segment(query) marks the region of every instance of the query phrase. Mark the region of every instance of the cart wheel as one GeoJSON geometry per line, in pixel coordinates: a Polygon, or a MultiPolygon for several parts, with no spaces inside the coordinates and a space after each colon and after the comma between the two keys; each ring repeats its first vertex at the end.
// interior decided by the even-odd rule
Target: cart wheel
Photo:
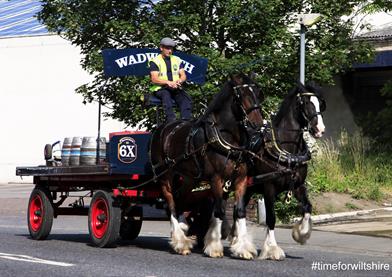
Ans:
{"type": "Polygon", "coordinates": [[[105,247],[114,247],[119,237],[119,233],[121,221],[121,210],[119,206],[115,201],[112,194],[104,191],[97,191],[92,198],[89,210],[88,222],[89,232],[93,243],[97,246],[102,248],[105,247]]]}
{"type": "Polygon", "coordinates": [[[122,239],[127,240],[132,240],[137,238],[140,232],[142,226],[143,218],[143,207],[139,206],[134,206],[127,214],[123,214],[121,221],[120,235],[122,239]]]}
{"type": "Polygon", "coordinates": [[[44,188],[36,187],[32,192],[30,196],[27,216],[28,226],[29,232],[32,238],[36,240],[44,240],[49,234],[51,230],[53,222],[53,216],[54,212],[53,208],[50,194],[48,190],[44,188]]]}

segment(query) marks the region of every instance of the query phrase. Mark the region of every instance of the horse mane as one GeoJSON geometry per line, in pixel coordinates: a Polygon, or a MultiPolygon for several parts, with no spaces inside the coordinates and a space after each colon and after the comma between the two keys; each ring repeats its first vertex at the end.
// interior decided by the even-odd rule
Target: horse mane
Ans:
{"type": "Polygon", "coordinates": [[[213,99],[208,106],[203,117],[205,117],[212,113],[213,112],[220,109],[222,107],[222,103],[226,102],[228,98],[229,98],[231,94],[231,89],[230,91],[231,85],[231,81],[227,80],[229,81],[226,81],[220,92],[216,94],[213,98],[213,99]]]}
{"type": "Polygon", "coordinates": [[[233,80],[231,79],[235,76],[242,78],[244,84],[249,83],[253,83],[252,79],[248,76],[242,72],[238,72],[240,73],[232,74],[230,80],[227,80],[224,84],[219,93],[215,94],[212,100],[208,106],[205,112],[197,121],[199,123],[203,121],[212,113],[216,111],[219,111],[223,107],[222,103],[225,103],[232,94],[233,80]]]}
{"type": "Polygon", "coordinates": [[[298,86],[294,87],[283,100],[279,107],[278,111],[274,117],[274,122],[278,123],[279,122],[286,116],[287,112],[290,108],[292,104],[292,103],[296,98],[296,96],[298,92],[298,86]]]}
{"type": "Polygon", "coordinates": [[[277,113],[274,118],[274,121],[277,123],[281,121],[291,106],[293,101],[297,100],[296,99],[297,94],[303,92],[312,92],[316,94],[319,98],[323,99],[321,91],[321,89],[317,84],[313,82],[309,82],[309,84],[305,86],[302,83],[298,82],[296,86],[291,90],[280,105],[277,113]]]}

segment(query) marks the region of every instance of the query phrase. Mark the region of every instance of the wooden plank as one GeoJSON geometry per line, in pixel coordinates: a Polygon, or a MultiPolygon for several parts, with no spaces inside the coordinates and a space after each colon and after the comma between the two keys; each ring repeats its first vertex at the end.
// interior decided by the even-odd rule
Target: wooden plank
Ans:
{"type": "Polygon", "coordinates": [[[109,165],[93,165],[91,166],[70,166],[64,167],[66,166],[56,167],[41,166],[33,167],[16,167],[16,175],[19,176],[64,176],[87,175],[108,175],[110,171],[109,169],[109,165]]]}

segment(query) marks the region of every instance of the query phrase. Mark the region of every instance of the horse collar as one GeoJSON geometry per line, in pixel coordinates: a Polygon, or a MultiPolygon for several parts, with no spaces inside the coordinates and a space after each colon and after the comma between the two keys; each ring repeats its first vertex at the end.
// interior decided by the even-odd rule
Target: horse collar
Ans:
{"type": "Polygon", "coordinates": [[[299,165],[304,164],[309,161],[311,157],[307,146],[305,143],[305,148],[304,152],[298,154],[294,154],[289,152],[285,150],[280,147],[276,138],[275,131],[272,122],[269,122],[269,126],[268,130],[265,134],[264,138],[265,142],[266,150],[270,157],[271,157],[278,162],[278,164],[282,163],[286,164],[290,167],[294,167],[299,165]]]}

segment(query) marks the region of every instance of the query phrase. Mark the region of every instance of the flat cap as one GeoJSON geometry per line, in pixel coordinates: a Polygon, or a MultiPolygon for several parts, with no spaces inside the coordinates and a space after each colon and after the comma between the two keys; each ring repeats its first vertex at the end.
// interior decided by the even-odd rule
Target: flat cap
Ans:
{"type": "Polygon", "coordinates": [[[164,38],[160,41],[160,45],[168,46],[170,47],[174,47],[176,46],[176,42],[173,39],[166,37],[164,38]]]}

